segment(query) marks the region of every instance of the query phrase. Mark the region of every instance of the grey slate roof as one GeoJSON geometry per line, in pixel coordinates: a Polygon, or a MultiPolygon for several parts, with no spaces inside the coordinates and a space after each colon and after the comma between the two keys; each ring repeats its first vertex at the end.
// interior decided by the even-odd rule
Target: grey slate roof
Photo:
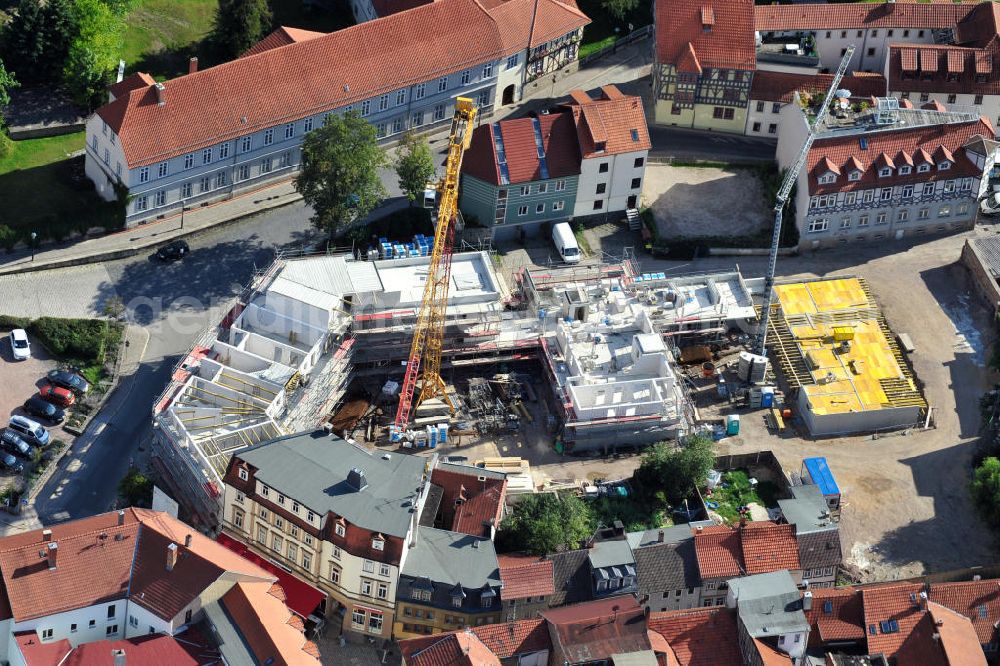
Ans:
{"type": "Polygon", "coordinates": [[[444,462],[439,462],[436,468],[446,471],[462,474],[477,476],[501,480],[506,478],[506,474],[502,472],[464,464],[444,462]]]}
{"type": "Polygon", "coordinates": [[[546,557],[553,562],[553,572],[554,592],[550,599],[550,606],[555,607],[589,600],[593,599],[591,578],[588,558],[589,552],[587,548],[550,554],[546,557]]]}
{"type": "Polygon", "coordinates": [[[838,529],[834,528],[823,531],[816,531],[797,535],[800,564],[803,570],[814,569],[822,567],[838,567],[842,560],[842,548],[838,529]]]}
{"type": "Polygon", "coordinates": [[[1000,278],[1000,238],[993,236],[971,239],[970,244],[974,247],[986,268],[994,278],[1000,278]]]}
{"type": "Polygon", "coordinates": [[[633,550],[637,548],[659,543],[659,531],[664,533],[663,543],[675,543],[692,538],[692,528],[710,526],[715,524],[709,520],[693,521],[687,524],[681,524],[665,528],[627,533],[626,538],[633,550]]]}
{"type": "Polygon", "coordinates": [[[634,564],[634,557],[628,543],[624,540],[613,540],[609,541],[599,541],[595,542],[589,552],[589,557],[590,563],[593,568],[602,568],[629,564],[630,565],[634,564]]]}
{"type": "Polygon", "coordinates": [[[758,638],[808,630],[809,625],[803,612],[800,594],[788,571],[781,571],[733,579],[729,581],[730,588],[737,598],[737,610],[740,621],[752,637],[758,638]]]}
{"type": "Polygon", "coordinates": [[[792,487],[793,499],[778,499],[778,505],[787,523],[796,525],[797,534],[820,530],[828,530],[837,525],[830,516],[827,503],[818,485],[809,484],[792,487]]]}
{"type": "Polygon", "coordinates": [[[636,549],[634,553],[638,580],[638,592],[640,596],[659,594],[663,592],[687,588],[699,587],[700,583],[693,538],[676,543],[658,543],[636,549]]]}
{"type": "Polygon", "coordinates": [[[394,453],[386,461],[380,452],[368,450],[321,430],[282,437],[237,454],[238,458],[257,468],[256,479],[321,515],[330,511],[363,528],[397,537],[406,536],[411,519],[410,504],[422,485],[426,458],[394,453]],[[351,468],[362,469],[368,482],[365,488],[357,491],[346,481],[351,468]]]}
{"type": "Polygon", "coordinates": [[[468,590],[478,590],[487,585],[495,588],[500,586],[499,566],[493,543],[489,539],[422,526],[418,530],[417,545],[408,551],[401,575],[414,578],[426,578],[438,584],[448,586],[449,590],[457,584],[468,590]]]}

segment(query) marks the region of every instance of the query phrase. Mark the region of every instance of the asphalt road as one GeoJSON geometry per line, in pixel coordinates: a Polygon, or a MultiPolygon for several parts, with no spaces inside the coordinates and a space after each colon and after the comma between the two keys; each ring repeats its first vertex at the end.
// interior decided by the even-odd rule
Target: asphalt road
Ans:
{"type": "Polygon", "coordinates": [[[650,152],[651,157],[671,158],[681,160],[702,159],[737,162],[752,161],[764,163],[772,163],[775,157],[776,141],[761,138],[669,127],[650,125],[649,129],[653,148],[650,152]]]}
{"type": "MultiPolygon", "coordinates": [[[[85,450],[76,451],[63,460],[61,473],[55,474],[38,495],[35,508],[43,525],[83,517],[109,510],[116,499],[118,482],[141,447],[148,447],[151,437],[151,405],[168,381],[172,368],[204,330],[223,316],[227,301],[249,281],[255,269],[269,265],[276,247],[295,247],[315,239],[304,204],[296,204],[258,215],[243,222],[214,230],[190,239],[191,254],[181,262],[165,266],[143,257],[74,269],[76,278],[85,281],[100,278],[89,306],[98,311],[107,298],[117,294],[126,304],[130,321],[145,328],[150,338],[135,373],[124,380],[106,407],[110,422],[85,450]]],[[[58,270],[31,274],[38,290],[49,290],[58,270]]]]}

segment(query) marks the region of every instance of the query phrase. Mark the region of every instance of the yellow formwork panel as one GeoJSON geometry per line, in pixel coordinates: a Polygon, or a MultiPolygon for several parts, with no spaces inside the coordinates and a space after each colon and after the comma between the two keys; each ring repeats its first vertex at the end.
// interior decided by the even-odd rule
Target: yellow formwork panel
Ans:
{"type": "MultiPolygon", "coordinates": [[[[853,322],[838,321],[836,327],[812,320],[812,325],[789,326],[790,330],[808,364],[815,385],[803,386],[814,413],[825,414],[875,410],[889,406],[889,400],[880,383],[880,379],[899,379],[905,377],[876,319],[857,316],[853,322]],[[842,345],[845,327],[853,335],[846,350],[842,345]]],[[[782,285],[775,288],[783,316],[812,315],[869,307],[869,300],[857,278],[838,279],[782,285]]]]}

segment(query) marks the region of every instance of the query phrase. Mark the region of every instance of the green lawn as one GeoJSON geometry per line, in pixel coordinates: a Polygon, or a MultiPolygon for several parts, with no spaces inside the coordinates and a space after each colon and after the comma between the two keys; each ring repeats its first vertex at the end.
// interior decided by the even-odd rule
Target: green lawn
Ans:
{"type": "Polygon", "coordinates": [[[0,157],[0,176],[21,169],[27,169],[47,164],[59,160],[67,158],[69,154],[83,149],[86,134],[83,131],[60,136],[18,141],[12,142],[13,151],[5,157],[0,157]]]}
{"type": "MultiPolygon", "coordinates": [[[[212,65],[212,57],[202,42],[211,31],[217,0],[139,0],[134,10],[129,14],[124,53],[127,72],[146,71],[159,80],[186,73],[190,56],[199,56],[202,66],[212,65]]],[[[352,15],[346,0],[342,0],[334,10],[307,7],[303,0],[270,0],[275,24],[326,32],[337,30],[352,24],[352,15]]]]}
{"type": "Polygon", "coordinates": [[[766,508],[776,506],[777,488],[773,483],[765,481],[757,484],[756,488],[751,486],[747,472],[743,470],[734,470],[723,474],[722,481],[712,492],[711,496],[704,498],[708,501],[717,503],[719,507],[712,509],[728,522],[736,522],[739,518],[738,508],[754,502],[766,508]]]}

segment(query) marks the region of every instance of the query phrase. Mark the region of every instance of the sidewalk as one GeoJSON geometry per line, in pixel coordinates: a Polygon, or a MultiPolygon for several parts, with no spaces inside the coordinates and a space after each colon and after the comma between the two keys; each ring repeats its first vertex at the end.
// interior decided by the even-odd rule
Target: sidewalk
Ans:
{"type": "MultiPolygon", "coordinates": [[[[96,238],[64,244],[39,248],[32,259],[30,252],[22,251],[0,256],[0,275],[60,268],[82,264],[109,261],[129,257],[171,240],[190,235],[255,214],[293,203],[302,199],[289,180],[203,207],[185,212],[181,227],[181,215],[177,213],[161,220],[96,238]]],[[[526,86],[527,93],[532,96],[521,103],[497,111],[489,120],[495,122],[513,115],[521,115],[549,107],[576,89],[590,90],[607,84],[631,82],[649,74],[652,59],[651,40],[638,41],[594,63],[589,64],[570,74],[558,75],[554,83],[551,75],[545,75],[526,86]]],[[[447,130],[426,137],[436,150],[447,138],[447,130]]],[[[401,206],[394,200],[376,211],[382,216],[401,206]]],[[[387,183],[387,189],[392,193],[396,188],[394,183],[387,183]]]]}

